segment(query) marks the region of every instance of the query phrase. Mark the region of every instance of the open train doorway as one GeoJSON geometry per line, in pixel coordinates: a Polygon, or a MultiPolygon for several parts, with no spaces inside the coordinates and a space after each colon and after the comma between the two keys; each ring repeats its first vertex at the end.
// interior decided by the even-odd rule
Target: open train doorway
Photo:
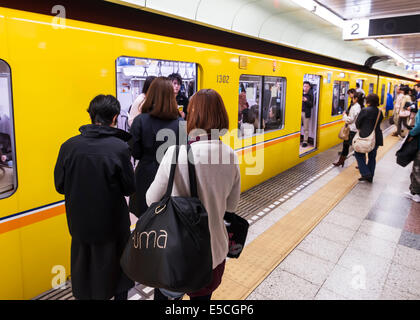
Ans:
{"type": "Polygon", "coordinates": [[[302,156],[314,151],[317,150],[318,121],[319,99],[319,95],[321,80],[321,76],[310,74],[305,74],[304,77],[302,98],[301,127],[300,140],[299,155],[302,156]]]}

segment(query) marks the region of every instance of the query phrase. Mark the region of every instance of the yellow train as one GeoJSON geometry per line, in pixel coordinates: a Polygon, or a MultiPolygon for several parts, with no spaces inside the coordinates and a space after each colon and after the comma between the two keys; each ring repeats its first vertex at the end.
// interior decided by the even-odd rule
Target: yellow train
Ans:
{"type": "MultiPolygon", "coordinates": [[[[224,138],[237,152],[241,161],[242,189],[245,190],[340,142],[336,136],[342,124],[341,114],[347,103],[346,89],[361,81],[364,92],[392,92],[396,83],[414,84],[410,80],[315,63],[147,33],[91,22],[86,22],[70,18],[63,20],[52,15],[33,11],[31,1],[21,1],[17,4],[0,1],[0,118],[0,131],[11,139],[4,139],[3,146],[8,145],[12,153],[0,170],[0,299],[30,299],[67,280],[70,269],[70,239],[67,228],[63,197],[54,191],[53,170],[61,142],[78,133],[79,126],[90,122],[86,110],[90,100],[99,93],[118,95],[125,110],[139,89],[145,76],[156,72],[164,75],[176,70],[189,81],[194,80],[194,89],[215,88],[222,96],[229,113],[231,135],[224,138]],[[300,142],[302,88],[304,78],[313,83],[317,104],[311,130],[312,147],[302,150],[300,142]],[[248,137],[240,137],[238,107],[239,90],[243,87],[249,107],[256,105],[259,112],[257,127],[266,126],[264,134],[253,134],[248,137]]],[[[120,123],[124,127],[124,113],[120,123]]]]}

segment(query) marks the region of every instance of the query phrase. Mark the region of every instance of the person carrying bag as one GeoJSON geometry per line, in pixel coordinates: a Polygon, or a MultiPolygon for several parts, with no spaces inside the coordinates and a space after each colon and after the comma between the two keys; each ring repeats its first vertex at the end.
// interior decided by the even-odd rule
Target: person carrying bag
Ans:
{"type": "Polygon", "coordinates": [[[139,219],[121,258],[121,266],[128,277],[144,285],[179,292],[189,292],[197,290],[208,284],[212,279],[212,256],[208,223],[208,213],[198,198],[195,169],[194,165],[188,160],[188,167],[191,197],[171,196],[174,182],[175,171],[180,147],[176,145],[176,150],[173,155],[173,159],[166,192],[161,200],[150,205],[143,216],[139,219]]]}
{"type": "Polygon", "coordinates": [[[383,145],[383,135],[379,125],[383,119],[382,111],[378,109],[379,103],[379,97],[375,94],[371,93],[366,98],[367,107],[361,111],[356,121],[356,126],[359,131],[354,138],[353,142],[353,146],[361,177],[358,181],[365,181],[372,182],[376,165],[376,155],[378,147],[383,145]],[[366,163],[366,153],[368,158],[368,163],[366,163]]]}

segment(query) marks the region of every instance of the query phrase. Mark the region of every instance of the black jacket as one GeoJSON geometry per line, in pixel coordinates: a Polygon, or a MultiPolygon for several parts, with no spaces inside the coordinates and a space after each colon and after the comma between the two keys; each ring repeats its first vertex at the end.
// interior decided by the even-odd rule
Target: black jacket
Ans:
{"type": "Polygon", "coordinates": [[[182,105],[183,107],[183,112],[185,113],[185,117],[187,115],[188,111],[188,106],[189,100],[185,95],[181,93],[181,90],[176,97],[177,104],[180,106],[182,105]]]}
{"type": "Polygon", "coordinates": [[[376,107],[366,107],[361,110],[356,121],[356,127],[359,131],[360,137],[364,138],[368,136],[372,133],[379,111],[380,115],[376,128],[375,135],[376,146],[383,146],[383,138],[382,131],[380,127],[381,123],[383,119],[383,115],[381,111],[376,107]]]}
{"type": "MultiPolygon", "coordinates": [[[[162,120],[152,116],[147,113],[142,113],[134,119],[130,130],[132,137],[130,144],[132,155],[135,159],[139,161],[135,171],[136,183],[136,193],[130,197],[130,211],[138,217],[148,209],[145,196],[147,191],[154,179],[158,169],[161,159],[157,159],[157,154],[163,144],[169,142],[161,141],[157,141],[156,136],[161,129],[170,129],[174,133],[173,137],[177,139],[173,143],[165,145],[166,149],[171,145],[179,142],[179,125],[181,118],[174,120],[162,120]]],[[[163,157],[163,152],[158,155],[163,157]]],[[[187,122],[182,121],[184,125],[187,122]]],[[[184,136],[186,138],[186,132],[184,136]]]]}
{"type": "Polygon", "coordinates": [[[97,125],[85,125],[80,128],[81,135],[70,138],[61,146],[54,173],[56,191],[65,195],[65,204],[69,231],[73,238],[86,243],[100,243],[114,241],[120,238],[120,236],[129,232],[130,222],[127,204],[125,197],[133,193],[135,189],[134,171],[130,159],[130,152],[127,142],[132,136],[121,129],[97,125]]]}
{"type": "Polygon", "coordinates": [[[313,96],[311,89],[307,94],[302,94],[304,95],[302,96],[307,98],[307,101],[302,101],[302,112],[305,112],[305,116],[306,118],[310,118],[311,116],[311,112],[313,105],[314,98],[313,97],[313,96]]]}

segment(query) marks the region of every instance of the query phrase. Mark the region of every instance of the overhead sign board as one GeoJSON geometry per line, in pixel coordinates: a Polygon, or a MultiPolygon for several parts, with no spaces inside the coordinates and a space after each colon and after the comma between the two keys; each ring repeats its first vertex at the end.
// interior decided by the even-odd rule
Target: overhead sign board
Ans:
{"type": "Polygon", "coordinates": [[[368,38],[369,36],[369,19],[362,19],[360,20],[348,20],[344,21],[343,36],[343,40],[350,40],[368,38]]]}
{"type": "Polygon", "coordinates": [[[350,40],[372,38],[380,38],[405,35],[420,34],[420,14],[411,15],[385,18],[372,19],[348,20],[344,21],[343,34],[343,40],[350,40]]]}

